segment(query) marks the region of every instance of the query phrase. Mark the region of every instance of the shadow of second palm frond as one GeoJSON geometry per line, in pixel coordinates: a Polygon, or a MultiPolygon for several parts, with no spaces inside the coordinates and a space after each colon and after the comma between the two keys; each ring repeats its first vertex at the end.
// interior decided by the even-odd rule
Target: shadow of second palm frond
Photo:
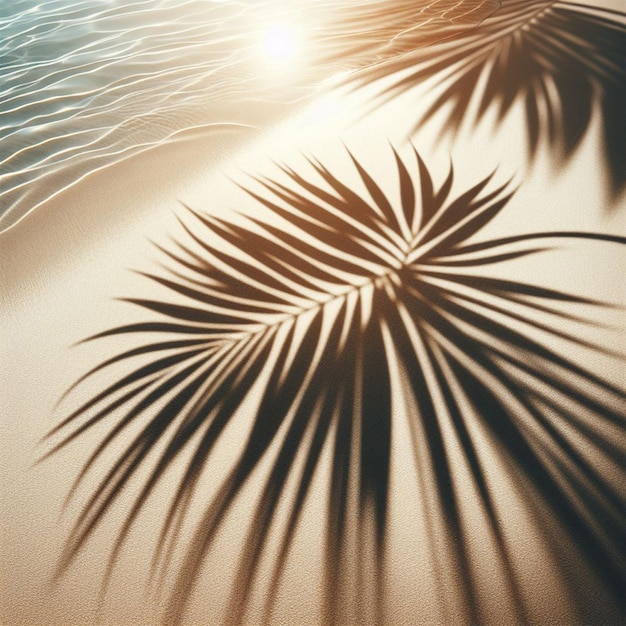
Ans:
{"type": "Polygon", "coordinates": [[[425,82],[432,86],[433,102],[425,111],[414,116],[414,129],[443,111],[445,129],[454,133],[464,121],[479,122],[488,111],[495,110],[498,122],[502,121],[517,103],[521,103],[525,116],[526,139],[532,157],[543,144],[548,146],[564,161],[575,153],[596,115],[601,122],[608,187],[614,195],[622,194],[626,181],[626,129],[624,111],[626,107],[626,82],[624,72],[626,53],[626,12],[598,8],[582,2],[567,2],[556,0],[503,0],[499,9],[476,28],[461,30],[449,41],[425,47],[374,67],[353,77],[357,85],[392,76],[392,80],[384,83],[384,94],[388,99],[425,82]]]}
{"type": "Polygon", "coordinates": [[[609,434],[623,431],[623,391],[572,357],[572,350],[603,350],[566,329],[602,303],[523,280],[501,278],[499,267],[548,251],[557,241],[576,238],[622,246],[626,240],[602,234],[551,232],[485,239],[480,232],[501,213],[514,192],[508,183],[495,186],[491,176],[456,194],[453,170],[437,185],[416,150],[406,159],[393,152],[399,192],[396,201],[350,153],[358,184],[346,185],[317,160],[309,159],[310,176],[282,166],[280,178],[255,177],[242,187],[259,208],[258,215],[232,221],[189,209],[181,221],[185,232],[176,245],[161,249],[168,270],[146,275],[163,291],[163,299],[126,299],[146,312],[148,320],[105,330],[89,340],[120,335],[144,340],[96,366],[79,381],[127,363],[129,369],[67,416],[50,435],[60,439],[51,454],[106,422],[106,432],[77,477],[76,488],[106,452],[115,451],[115,458],[84,506],[69,537],[58,571],[63,574],[103,522],[125,487],[154,456],[156,460],[132,502],[110,553],[109,577],[130,530],[169,468],[184,454],[185,463],[156,544],[154,571],[177,571],[164,622],[180,622],[209,551],[236,500],[261,464],[271,459],[245,538],[233,585],[227,622],[242,621],[279,506],[289,501],[266,589],[265,618],[269,621],[294,537],[323,455],[330,457],[325,528],[323,624],[341,620],[347,582],[343,563],[354,559],[374,598],[376,623],[385,622],[384,585],[391,491],[392,439],[399,420],[407,423],[420,465],[427,468],[418,478],[427,497],[419,504],[443,523],[429,535],[443,537],[450,553],[438,564],[456,581],[468,621],[480,623],[480,592],[472,562],[473,554],[463,530],[466,508],[454,476],[450,437],[458,441],[467,482],[473,484],[520,620],[526,615],[522,585],[497,512],[496,495],[488,485],[485,458],[469,424],[477,421],[505,457],[508,468],[533,500],[541,501],[588,566],[619,602],[623,586],[623,496],[579,445],[618,467],[625,452],[619,438],[609,434]],[[187,542],[177,537],[194,496],[203,490],[214,450],[233,419],[243,412],[250,430],[228,473],[210,478],[215,488],[187,542]],[[357,558],[348,549],[353,543],[374,547],[357,558]],[[173,553],[182,550],[181,566],[173,568],[173,553]]]}

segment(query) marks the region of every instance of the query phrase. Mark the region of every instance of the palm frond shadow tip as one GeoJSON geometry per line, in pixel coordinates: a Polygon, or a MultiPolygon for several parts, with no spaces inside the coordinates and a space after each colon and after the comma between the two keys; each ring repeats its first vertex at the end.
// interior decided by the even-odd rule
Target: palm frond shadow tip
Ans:
{"type": "Polygon", "coordinates": [[[232,587],[229,620],[238,624],[245,614],[269,539],[279,539],[266,596],[266,618],[270,619],[289,555],[297,546],[297,527],[309,503],[315,472],[328,471],[324,564],[324,619],[331,623],[341,615],[341,600],[349,588],[344,564],[353,558],[349,545],[373,545],[368,564],[361,556],[352,564],[375,592],[377,617],[382,622],[394,428],[404,419],[412,435],[422,493],[414,502],[443,525],[430,529],[429,542],[443,537],[451,553],[439,566],[461,591],[468,615],[478,617],[480,588],[471,568],[472,550],[462,531],[467,508],[453,476],[449,432],[459,441],[464,472],[475,489],[520,616],[525,614],[516,563],[505,539],[484,458],[471,426],[476,420],[507,459],[508,470],[550,509],[567,536],[607,587],[620,597],[623,569],[621,542],[622,501],[615,488],[567,435],[570,429],[602,458],[618,464],[624,449],[606,433],[621,426],[623,391],[571,357],[563,342],[579,350],[596,346],[566,331],[568,323],[579,323],[579,310],[600,302],[521,280],[490,277],[490,270],[547,250],[565,238],[593,239],[608,245],[624,245],[625,239],[577,232],[534,233],[506,238],[480,239],[480,232],[502,212],[513,192],[487,178],[456,195],[452,169],[438,185],[416,149],[405,159],[394,150],[399,202],[349,153],[360,184],[348,186],[312,157],[306,176],[282,165],[276,178],[253,178],[241,188],[266,212],[234,221],[190,210],[182,221],[186,234],[174,248],[161,250],[171,270],[145,275],[163,290],[164,300],[127,298],[147,313],[148,321],[117,326],[95,337],[133,336],[141,343],[105,361],[88,375],[128,362],[129,372],[83,403],[55,428],[56,451],[106,421],[107,432],[79,473],[74,490],[107,451],[120,450],[85,503],[66,544],[58,572],[65,572],[132,481],[139,481],[111,552],[107,572],[110,576],[132,526],[176,459],[186,458],[154,549],[153,576],[177,571],[165,622],[180,622],[209,551],[243,488],[261,472],[263,486],[254,505],[232,587]],[[233,420],[243,420],[248,433],[228,470],[206,472],[215,450],[233,420]],[[190,513],[208,481],[214,494],[196,520],[190,513]],[[287,503],[287,521],[276,523],[277,510],[287,503]],[[151,467],[148,477],[139,478],[143,467],[151,467]]]}
{"type": "Polygon", "coordinates": [[[626,12],[598,8],[588,4],[549,0],[502,0],[501,7],[474,29],[462,30],[451,41],[433,45],[393,59],[350,77],[356,86],[397,73],[397,78],[386,82],[383,92],[388,99],[432,79],[432,93],[436,94],[428,108],[416,116],[414,131],[424,122],[440,114],[445,116],[442,130],[454,132],[465,122],[479,122],[489,110],[495,109],[499,123],[512,111],[515,103],[521,103],[525,114],[525,129],[530,155],[534,157],[541,145],[549,146],[564,161],[574,154],[597,114],[602,126],[602,137],[610,191],[616,196],[622,193],[626,184],[626,89],[624,62],[626,56],[626,12]]]}

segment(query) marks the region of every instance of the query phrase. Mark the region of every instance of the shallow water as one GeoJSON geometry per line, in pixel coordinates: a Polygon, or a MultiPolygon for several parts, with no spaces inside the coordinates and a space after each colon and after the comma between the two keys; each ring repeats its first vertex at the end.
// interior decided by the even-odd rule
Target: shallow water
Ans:
{"type": "Polygon", "coordinates": [[[21,217],[91,172],[194,128],[209,131],[217,125],[265,126],[269,118],[260,114],[265,106],[294,104],[319,89],[319,85],[345,72],[446,35],[450,26],[479,22],[497,6],[496,0],[469,3],[433,0],[417,7],[414,2],[387,3],[377,0],[357,5],[347,0],[289,3],[279,0],[225,2],[216,0],[17,0],[0,6],[0,232],[16,223],[21,217]],[[385,20],[380,19],[383,4],[385,20]]]}
{"type": "Polygon", "coordinates": [[[216,111],[219,103],[232,98],[235,92],[248,88],[261,95],[263,85],[245,60],[250,58],[254,31],[235,24],[245,19],[246,6],[235,12],[213,1],[145,0],[126,2],[95,0],[38,2],[26,0],[4,7],[0,24],[2,79],[0,83],[1,225],[5,228],[85,173],[114,162],[145,147],[163,142],[179,131],[214,123],[237,123],[237,114],[216,111]]]}

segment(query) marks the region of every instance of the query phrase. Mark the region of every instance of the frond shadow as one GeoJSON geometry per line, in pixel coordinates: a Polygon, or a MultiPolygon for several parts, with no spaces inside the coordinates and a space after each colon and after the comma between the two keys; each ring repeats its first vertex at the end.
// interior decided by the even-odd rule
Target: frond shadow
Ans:
{"type": "Polygon", "coordinates": [[[437,43],[473,29],[500,8],[500,0],[399,0],[391,3],[384,1],[338,6],[330,21],[314,37],[322,59],[324,63],[340,61],[348,71],[379,64],[411,52],[417,49],[437,43]]]}
{"type": "Polygon", "coordinates": [[[626,54],[626,12],[598,8],[588,4],[555,0],[503,0],[501,8],[474,29],[459,30],[451,40],[423,48],[381,64],[351,78],[358,86],[397,74],[397,78],[385,83],[382,96],[389,99],[431,79],[436,96],[425,112],[416,114],[413,130],[443,110],[445,130],[454,133],[464,121],[480,121],[490,109],[495,109],[501,123],[516,102],[521,102],[525,113],[526,136],[531,158],[541,145],[548,145],[563,162],[573,155],[584,137],[596,113],[601,118],[604,153],[610,191],[615,197],[623,192],[626,184],[626,83],[624,69],[626,54]]]}
{"type": "Polygon", "coordinates": [[[286,182],[258,176],[242,187],[270,216],[231,221],[189,209],[183,221],[187,239],[162,252],[172,270],[146,276],[163,288],[164,299],[126,299],[146,312],[148,321],[109,328],[88,340],[114,336],[144,337],[142,345],[116,354],[82,377],[128,362],[129,371],[74,410],[49,435],[59,438],[50,455],[105,421],[109,429],[79,473],[77,487],[106,451],[120,450],[75,522],[58,569],[62,576],[100,526],[123,490],[157,449],[157,461],[131,505],[111,552],[106,576],[110,576],[131,528],[168,469],[183,453],[190,453],[155,547],[154,572],[170,572],[174,550],[184,553],[164,620],[168,625],[181,622],[206,556],[236,499],[273,446],[277,447],[251,519],[233,586],[227,621],[236,625],[243,618],[280,503],[290,502],[267,590],[265,617],[269,622],[290,550],[324,451],[330,454],[324,560],[324,624],[339,621],[341,596],[348,583],[340,563],[350,559],[349,533],[356,533],[356,543],[374,546],[369,562],[356,565],[375,591],[377,622],[384,622],[384,573],[388,537],[392,436],[397,420],[407,420],[428,471],[418,478],[429,498],[418,504],[444,523],[430,532],[448,543],[447,574],[457,582],[470,621],[480,623],[480,591],[472,563],[472,549],[462,531],[467,510],[452,471],[449,432],[460,444],[467,481],[474,486],[521,621],[525,621],[525,607],[518,572],[497,513],[497,496],[489,486],[486,462],[469,424],[477,420],[503,453],[512,472],[551,512],[558,525],[618,602],[623,602],[623,497],[572,440],[571,431],[597,454],[617,464],[624,456],[623,444],[607,435],[607,427],[623,431],[623,391],[572,357],[562,345],[589,350],[603,349],[562,329],[588,308],[602,303],[548,287],[489,274],[500,265],[549,251],[557,241],[576,238],[623,246],[626,239],[594,233],[546,232],[480,240],[480,232],[499,215],[515,191],[486,179],[455,195],[453,168],[438,186],[417,151],[407,160],[394,151],[400,202],[396,204],[356,158],[349,154],[362,187],[347,186],[317,160],[308,159],[317,180],[281,165],[286,182]],[[253,398],[248,437],[229,474],[211,478],[219,483],[186,545],[180,545],[178,534],[226,427],[253,398]],[[405,396],[410,412],[398,412],[398,394],[405,396]],[[355,514],[361,523],[351,530],[348,520],[355,514]],[[289,479],[295,480],[295,493],[285,493],[289,479]],[[138,435],[123,437],[139,424],[138,435]]]}

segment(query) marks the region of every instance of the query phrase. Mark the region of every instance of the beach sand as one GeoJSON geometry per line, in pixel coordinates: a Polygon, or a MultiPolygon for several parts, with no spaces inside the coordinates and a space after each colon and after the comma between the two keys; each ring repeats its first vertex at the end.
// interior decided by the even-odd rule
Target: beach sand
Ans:
{"type": "MultiPolygon", "coordinates": [[[[390,195],[398,194],[387,137],[394,141],[405,132],[399,120],[415,102],[407,95],[351,125],[356,100],[338,113],[333,103],[319,104],[268,131],[227,129],[162,146],[90,175],[39,208],[0,236],[0,265],[3,290],[1,390],[4,415],[0,424],[0,590],[0,623],[47,626],[95,623],[102,566],[124,507],[117,508],[56,587],[49,583],[67,533],[98,472],[91,476],[76,500],[61,514],[62,503],[82,461],[89,454],[96,435],[86,436],[39,466],[32,462],[47,447],[37,442],[70,409],[99,389],[87,382],[55,409],[59,397],[83,373],[124,344],[114,341],[70,347],[90,334],[146,315],[113,298],[158,291],[130,269],[154,269],[160,257],[150,240],[167,245],[171,233],[182,233],[175,216],[184,214],[181,203],[222,215],[252,206],[230,179],[241,171],[265,173],[276,171],[269,158],[292,162],[300,152],[315,154],[334,171],[350,171],[342,139],[372,172],[381,172],[390,195]],[[331,134],[328,129],[329,114],[341,120],[331,134]]],[[[496,135],[487,123],[476,134],[461,133],[452,152],[459,189],[501,164],[495,178],[501,183],[511,176],[524,184],[488,235],[559,229],[617,233],[623,228],[624,200],[609,209],[595,127],[568,165],[559,171],[548,151],[541,154],[530,170],[526,168],[519,112],[496,135]]],[[[569,583],[585,583],[578,590],[590,616],[620,619],[606,594],[573,553],[556,563],[527,508],[524,497],[500,471],[503,459],[491,458],[489,475],[501,487],[498,496],[533,624],[574,623],[569,583]]],[[[432,571],[439,556],[427,553],[424,521],[411,504],[416,488],[409,452],[400,435],[398,442],[388,587],[390,620],[392,624],[443,623],[432,571]]],[[[145,595],[146,571],[171,481],[165,481],[161,494],[140,519],[129,540],[98,618],[103,626],[156,623],[163,602],[145,595]]],[[[624,297],[623,281],[626,257],[620,248],[581,242],[521,265],[518,272],[547,284],[616,303],[624,297]]],[[[308,516],[299,533],[276,609],[276,623],[314,624],[318,615],[320,531],[324,521],[323,481],[315,486],[308,516]]],[[[252,483],[227,523],[193,596],[186,624],[215,624],[227,602],[239,536],[258,485],[252,483]]],[[[484,606],[485,623],[503,624],[514,614],[498,571],[489,565],[490,548],[480,535],[481,516],[475,510],[469,541],[485,561],[477,567],[483,585],[492,591],[484,606]]],[[[450,155],[450,144],[438,140],[434,130],[424,129],[413,140],[441,179],[450,155]]],[[[601,315],[613,328],[595,327],[588,331],[602,346],[620,342],[621,312],[606,309],[601,315]]],[[[614,360],[595,353],[578,355],[617,384],[624,379],[614,360]]],[[[258,602],[252,606],[249,623],[255,624],[258,602]]],[[[406,144],[398,148],[409,155],[406,144]]],[[[219,457],[214,472],[220,473],[219,457]]]]}

